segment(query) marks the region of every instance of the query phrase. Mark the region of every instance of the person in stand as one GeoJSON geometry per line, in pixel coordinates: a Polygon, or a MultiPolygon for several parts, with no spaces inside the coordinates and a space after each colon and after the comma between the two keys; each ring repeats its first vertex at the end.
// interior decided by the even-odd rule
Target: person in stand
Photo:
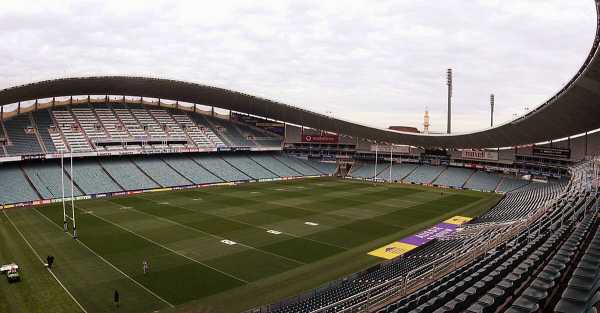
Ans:
{"type": "Polygon", "coordinates": [[[149,272],[149,265],[147,260],[143,260],[143,273],[146,274],[149,272]]]}
{"type": "Polygon", "coordinates": [[[119,305],[120,297],[118,292],[116,289],[114,292],[113,299],[115,305],[118,309],[119,305]]]}

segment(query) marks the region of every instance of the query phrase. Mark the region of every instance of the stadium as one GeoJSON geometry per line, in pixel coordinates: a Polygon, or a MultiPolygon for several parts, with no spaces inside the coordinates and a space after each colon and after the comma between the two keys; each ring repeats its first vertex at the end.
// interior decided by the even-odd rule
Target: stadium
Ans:
{"type": "MultiPolygon", "coordinates": [[[[240,92],[184,81],[136,76],[90,76],[43,80],[0,90],[0,275],[0,312],[242,312],[246,313],[419,312],[597,312],[600,308],[600,237],[598,203],[600,163],[600,2],[596,1],[597,27],[592,49],[575,76],[549,100],[521,117],[480,131],[439,134],[377,128],[240,92]]],[[[449,70],[448,103],[450,107],[451,75],[449,70]]]]}

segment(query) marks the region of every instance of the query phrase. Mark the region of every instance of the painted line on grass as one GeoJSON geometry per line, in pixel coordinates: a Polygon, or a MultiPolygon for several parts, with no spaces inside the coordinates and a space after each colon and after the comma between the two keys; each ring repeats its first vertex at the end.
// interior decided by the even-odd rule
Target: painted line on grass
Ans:
{"type": "MultiPolygon", "coordinates": [[[[74,239],[82,246],[88,250],[93,254],[115,270],[130,280],[135,284],[143,289],[161,301],[165,303],[172,308],[176,307],[175,306],[160,296],[125,273],[109,261],[100,255],[84,243],[78,239],[74,239]]],[[[64,230],[61,227],[55,223],[46,216],[40,212],[35,208],[32,209],[43,217],[50,223],[58,228],[62,231],[64,230]]],[[[71,237],[73,236],[69,233],[66,234],[71,237]]]]}
{"type": "MultiPolygon", "coordinates": [[[[173,220],[151,214],[146,212],[131,208],[129,210],[137,212],[141,214],[149,216],[153,218],[161,220],[190,230],[196,232],[212,237],[221,241],[224,240],[230,240],[224,237],[207,232],[201,230],[184,224],[179,223],[173,220]]],[[[250,249],[260,251],[267,254],[288,260],[289,261],[302,265],[308,264],[307,263],[290,258],[274,253],[255,247],[239,242],[237,244],[250,249]]],[[[197,210],[193,212],[198,213],[197,210]]]]}
{"type": "MultiPolygon", "coordinates": [[[[5,210],[2,210],[4,214],[10,223],[13,227],[18,233],[21,237],[24,240],[31,250],[36,256],[43,266],[44,265],[45,265],[44,261],[39,254],[33,247],[14,223],[7,214],[5,210]]],[[[77,300],[66,287],[58,278],[52,271],[50,268],[46,267],[47,270],[65,291],[70,297],[79,307],[83,312],[87,313],[87,311],[77,300]]]]}
{"type": "MultiPolygon", "coordinates": [[[[94,214],[89,214],[103,221],[130,233],[147,241],[164,249],[191,261],[199,264],[209,268],[227,276],[234,279],[235,279],[246,284],[250,282],[236,276],[213,267],[200,261],[193,258],[187,256],[177,251],[163,245],[133,231],[113,222],[98,215],[94,214]]],[[[81,211],[82,209],[75,207],[81,211]]],[[[138,211],[134,209],[130,209],[130,210],[138,211]]]]}
{"type": "MultiPolygon", "coordinates": [[[[291,237],[303,239],[319,243],[325,245],[338,248],[344,250],[348,250],[348,248],[325,242],[293,234],[288,232],[283,232],[291,237]]],[[[229,217],[225,217],[214,215],[209,213],[205,213],[208,215],[213,216],[227,220],[242,224],[267,231],[270,229],[268,228],[252,224],[245,222],[229,217]]],[[[179,208],[197,213],[202,213],[195,210],[175,205],[170,205],[170,206],[179,208]]],[[[247,245],[245,246],[265,252],[271,254],[286,258],[286,257],[266,251],[247,245]]],[[[202,231],[204,233],[214,236],[221,237],[216,235],[215,235],[202,231]]],[[[297,261],[295,262],[299,262],[303,264],[307,264],[303,262],[297,261]]],[[[146,199],[153,202],[156,202],[152,200],[146,199]]],[[[179,224],[179,223],[172,221],[175,223],[179,224]]],[[[151,214],[149,215],[156,216],[151,214]]],[[[173,221],[168,219],[166,220],[173,221]]]]}

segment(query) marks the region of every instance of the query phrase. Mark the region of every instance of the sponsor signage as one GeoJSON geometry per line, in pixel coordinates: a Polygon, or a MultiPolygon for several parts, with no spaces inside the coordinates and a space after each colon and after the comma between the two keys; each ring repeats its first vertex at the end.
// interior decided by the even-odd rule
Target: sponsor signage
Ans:
{"type": "Polygon", "coordinates": [[[560,148],[546,147],[534,146],[532,150],[534,156],[540,156],[551,157],[569,159],[570,157],[571,150],[567,148],[560,148]]]}
{"type": "Polygon", "coordinates": [[[330,143],[334,144],[339,142],[339,135],[335,134],[329,134],[313,135],[309,135],[306,134],[302,135],[302,142],[311,143],[330,143]]]}
{"type": "MultiPolygon", "coordinates": [[[[180,153],[199,152],[233,151],[281,151],[282,147],[232,147],[204,148],[176,148],[154,149],[145,149],[106,151],[92,152],[86,152],[72,153],[73,157],[84,157],[107,156],[137,155],[162,154],[180,153]]],[[[4,157],[0,157],[0,163],[11,162],[16,162],[24,160],[51,159],[57,159],[61,158],[61,153],[50,153],[48,154],[38,154],[4,157]]],[[[71,153],[64,153],[63,158],[71,158],[71,153]]]]}
{"type": "Polygon", "coordinates": [[[488,160],[497,161],[498,159],[498,152],[494,151],[472,150],[462,150],[461,153],[461,157],[465,159],[469,159],[488,160]]]}
{"type": "Polygon", "coordinates": [[[456,232],[459,226],[471,220],[472,218],[461,216],[455,216],[419,233],[402,239],[367,253],[370,255],[390,260],[406,253],[435,239],[444,237],[456,232]]]}
{"type": "Polygon", "coordinates": [[[371,151],[378,151],[378,153],[391,153],[389,152],[396,153],[401,153],[408,154],[410,151],[410,147],[406,145],[371,145],[371,151]]]}

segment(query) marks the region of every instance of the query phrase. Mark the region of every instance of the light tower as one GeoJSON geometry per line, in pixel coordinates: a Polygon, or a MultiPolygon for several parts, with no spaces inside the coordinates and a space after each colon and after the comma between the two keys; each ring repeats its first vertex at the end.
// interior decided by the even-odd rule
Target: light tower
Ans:
{"type": "Polygon", "coordinates": [[[490,123],[490,127],[493,127],[494,115],[494,106],[495,98],[494,94],[491,94],[490,97],[491,116],[490,123]]]}
{"type": "Polygon", "coordinates": [[[450,134],[451,132],[451,108],[452,88],[452,69],[448,67],[447,72],[447,82],[448,92],[447,97],[448,95],[447,102],[448,107],[447,118],[447,133],[450,134]]]}
{"type": "Polygon", "coordinates": [[[429,133],[430,121],[428,110],[427,107],[424,114],[424,124],[423,122],[424,129],[424,133],[427,134],[429,133]]]}

